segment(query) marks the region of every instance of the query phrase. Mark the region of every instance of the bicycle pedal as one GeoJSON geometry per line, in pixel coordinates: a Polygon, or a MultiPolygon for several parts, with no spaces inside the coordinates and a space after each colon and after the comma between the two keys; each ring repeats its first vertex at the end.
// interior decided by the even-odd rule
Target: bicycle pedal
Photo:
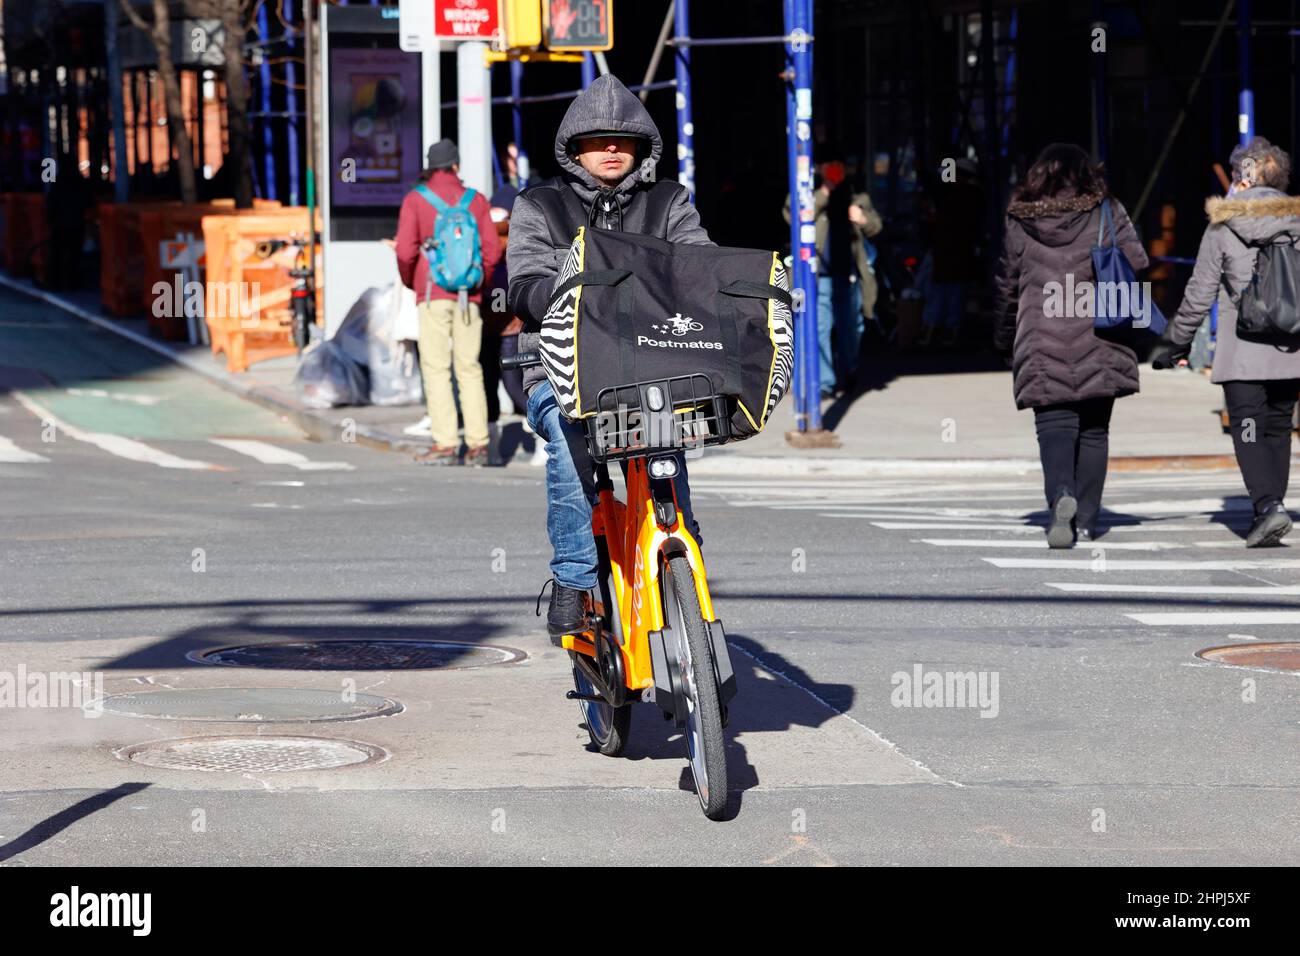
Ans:
{"type": "Polygon", "coordinates": [[[566,650],[582,653],[586,653],[590,656],[595,656],[595,647],[593,635],[586,631],[575,634],[566,634],[559,638],[552,638],[552,642],[566,650]]]}

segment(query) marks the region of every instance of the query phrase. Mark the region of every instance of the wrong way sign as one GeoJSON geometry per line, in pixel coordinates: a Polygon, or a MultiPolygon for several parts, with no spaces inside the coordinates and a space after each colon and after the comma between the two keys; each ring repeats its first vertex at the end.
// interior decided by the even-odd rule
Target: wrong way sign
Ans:
{"type": "Polygon", "coordinates": [[[491,41],[499,28],[498,0],[432,0],[434,8],[433,34],[438,39],[491,41]]]}

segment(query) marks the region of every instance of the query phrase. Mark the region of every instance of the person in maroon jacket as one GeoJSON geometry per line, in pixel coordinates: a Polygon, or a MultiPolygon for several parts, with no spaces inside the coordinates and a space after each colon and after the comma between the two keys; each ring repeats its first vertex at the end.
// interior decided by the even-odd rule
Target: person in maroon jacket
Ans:
{"type": "MultiPolygon", "coordinates": [[[[458,292],[445,290],[429,280],[429,266],[420,245],[433,234],[437,215],[434,206],[413,189],[401,205],[396,242],[397,262],[402,283],[416,292],[419,316],[419,355],[433,444],[428,451],[415,457],[418,463],[432,465],[460,465],[460,443],[457,432],[457,411],[450,378],[454,366],[466,447],[465,465],[482,466],[488,463],[489,430],[484,380],[479,358],[482,341],[481,286],[468,294],[468,309],[461,310],[458,292]]],[[[458,176],[459,153],[455,143],[445,138],[429,148],[427,167],[422,176],[428,189],[453,207],[467,190],[458,176]]],[[[487,197],[477,193],[468,207],[477,224],[484,277],[490,277],[502,251],[487,197]]]]}

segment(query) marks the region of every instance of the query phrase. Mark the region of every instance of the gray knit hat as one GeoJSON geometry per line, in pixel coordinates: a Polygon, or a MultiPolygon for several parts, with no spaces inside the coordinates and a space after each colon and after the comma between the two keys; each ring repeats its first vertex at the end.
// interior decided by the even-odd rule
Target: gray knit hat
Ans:
{"type": "Polygon", "coordinates": [[[459,164],[459,154],[456,142],[445,138],[429,147],[428,151],[426,168],[430,170],[442,169],[459,164]]]}

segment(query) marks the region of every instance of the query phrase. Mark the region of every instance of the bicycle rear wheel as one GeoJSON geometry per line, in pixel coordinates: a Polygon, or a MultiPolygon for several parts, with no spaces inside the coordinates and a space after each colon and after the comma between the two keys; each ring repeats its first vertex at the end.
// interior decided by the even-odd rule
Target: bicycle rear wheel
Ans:
{"type": "Polygon", "coordinates": [[[686,702],[685,731],[689,762],[703,813],[712,820],[720,819],[725,810],[728,794],[727,766],[721,706],[712,647],[700,608],[693,572],[686,556],[671,557],[665,564],[662,589],[666,621],[674,637],[675,647],[668,650],[675,656],[686,702]]]}

